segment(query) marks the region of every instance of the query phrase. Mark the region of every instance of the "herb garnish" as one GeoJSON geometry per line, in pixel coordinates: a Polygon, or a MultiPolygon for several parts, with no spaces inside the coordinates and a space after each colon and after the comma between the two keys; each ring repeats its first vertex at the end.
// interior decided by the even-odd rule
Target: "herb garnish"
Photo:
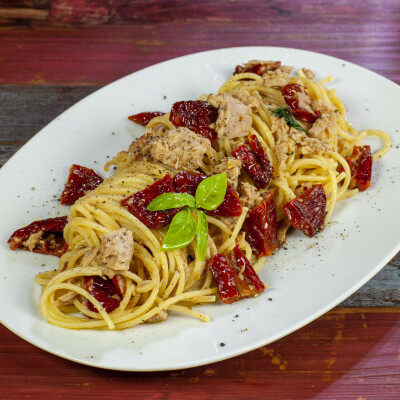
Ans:
{"type": "Polygon", "coordinates": [[[276,109],[269,109],[273,114],[280,118],[284,118],[285,122],[290,126],[300,131],[305,132],[307,135],[308,133],[293,117],[288,109],[283,108],[280,108],[276,109]]]}
{"type": "Polygon", "coordinates": [[[204,259],[207,250],[208,236],[208,227],[206,215],[200,208],[207,210],[215,210],[224,200],[227,188],[227,180],[225,172],[204,179],[199,185],[196,190],[195,197],[186,193],[164,193],[157,197],[147,206],[147,210],[152,211],[158,211],[175,208],[186,207],[174,216],[160,250],[165,251],[169,251],[185,247],[197,236],[197,247],[200,260],[204,259]],[[197,223],[192,214],[193,211],[197,214],[197,223]]]}

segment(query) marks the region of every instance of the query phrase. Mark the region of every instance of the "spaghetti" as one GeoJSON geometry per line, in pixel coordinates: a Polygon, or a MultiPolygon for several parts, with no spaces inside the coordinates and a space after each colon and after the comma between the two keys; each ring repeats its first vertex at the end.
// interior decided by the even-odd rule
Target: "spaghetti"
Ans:
{"type": "MultiPolygon", "coordinates": [[[[204,96],[198,100],[214,104],[216,99],[234,98],[250,110],[251,125],[245,137],[217,137],[212,146],[207,143],[197,169],[206,175],[214,174],[220,164],[229,158],[236,168],[239,164],[230,158],[233,153],[248,136],[259,142],[274,171],[268,186],[255,188],[253,178],[239,167],[236,182],[243,208],[240,216],[232,217],[208,214],[208,246],[205,260],[200,259],[195,241],[183,248],[168,252],[159,251],[169,227],[150,229],[120,202],[143,190],[168,174],[175,175],[184,169],[166,164],[148,154],[143,154],[137,159],[129,152],[122,152],[106,165],[107,170],[112,164],[117,167],[116,173],[72,205],[64,233],[69,250],[61,257],[58,272],[39,274],[34,280],[43,286],[40,307],[41,312],[51,324],[70,329],[124,329],[146,322],[157,322],[166,319],[168,311],[176,311],[208,322],[209,317],[193,309],[196,305],[215,302],[218,298],[218,291],[207,263],[215,255],[232,251],[238,244],[257,272],[263,265],[264,257],[257,257],[244,228],[246,219],[257,202],[254,198],[246,198],[244,188],[250,188],[256,199],[263,200],[272,189],[276,208],[278,237],[282,243],[290,224],[284,206],[316,185],[320,185],[326,195],[326,212],[324,224],[329,221],[338,201],[356,194],[360,189],[354,182],[354,172],[349,161],[354,151],[368,134],[378,136],[384,142],[381,150],[371,156],[375,160],[383,156],[390,149],[390,138],[386,133],[376,130],[357,131],[346,119],[346,108],[333,90],[325,87],[332,77],[316,82],[308,70],[298,70],[296,76],[289,76],[288,70],[279,63],[265,63],[255,61],[237,69],[236,73],[222,85],[216,98],[204,96]],[[128,269],[113,269],[98,257],[108,235],[121,231],[131,232],[133,241],[128,269]],[[93,292],[94,285],[99,284],[93,277],[118,280],[111,297],[118,300],[117,306],[109,312],[93,292]]],[[[146,128],[146,133],[152,137],[176,130],[176,126],[171,121],[171,113],[152,118],[146,128]]],[[[217,122],[208,126],[216,130],[217,122]]]]}

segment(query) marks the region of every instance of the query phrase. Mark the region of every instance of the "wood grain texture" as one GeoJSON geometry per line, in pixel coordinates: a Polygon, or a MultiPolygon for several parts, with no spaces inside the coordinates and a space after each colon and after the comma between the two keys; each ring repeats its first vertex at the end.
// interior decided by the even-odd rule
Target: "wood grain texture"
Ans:
{"type": "MultiPolygon", "coordinates": [[[[317,0],[231,0],[191,2],[184,0],[0,0],[0,166],[42,127],[67,108],[99,87],[125,75],[158,62],[194,52],[225,47],[256,45],[283,46],[311,50],[342,58],[370,69],[400,84],[400,2],[396,0],[343,0],[332,2],[317,0]]],[[[100,370],[72,363],[49,354],[25,342],[0,325],[0,399],[62,399],[74,397],[82,399],[112,399],[127,398],[157,400],[209,399],[338,400],[400,400],[400,255],[397,255],[378,275],[337,308],[300,330],[276,342],[242,356],[208,366],[163,373],[125,373],[100,370]]]]}
{"type": "Polygon", "coordinates": [[[400,307],[400,290],[399,286],[400,278],[400,254],[399,252],[395,258],[391,261],[372,279],[351,296],[339,305],[339,307],[400,307]]]}
{"type": "Polygon", "coordinates": [[[147,373],[134,373],[100,370],[76,364],[46,353],[19,339],[5,328],[0,326],[0,398],[15,399],[27,398],[36,399],[61,399],[73,396],[82,399],[116,399],[120,398],[184,400],[244,399],[249,400],[274,399],[303,400],[307,399],[322,400],[399,400],[400,393],[400,308],[388,309],[352,309],[344,308],[331,311],[306,327],[276,342],[236,358],[197,368],[167,372],[147,373]]]}
{"type": "Polygon", "coordinates": [[[0,85],[0,142],[5,142],[20,141],[25,142],[35,135],[38,131],[68,108],[97,89],[97,86],[61,86],[51,87],[47,86],[15,85],[0,85]]]}
{"type": "Polygon", "coordinates": [[[289,2],[282,0],[265,1],[225,0],[217,2],[207,0],[199,2],[175,1],[105,1],[64,0],[53,2],[48,6],[49,16],[45,21],[35,18],[14,19],[9,16],[0,24],[2,31],[0,38],[0,83],[31,84],[60,84],[101,85],[142,68],[158,62],[194,52],[225,47],[256,45],[283,46],[311,50],[343,58],[375,71],[399,83],[400,73],[398,66],[400,62],[400,26],[398,19],[400,4],[397,0],[359,0],[334,2],[306,1],[297,0],[289,2]]]}

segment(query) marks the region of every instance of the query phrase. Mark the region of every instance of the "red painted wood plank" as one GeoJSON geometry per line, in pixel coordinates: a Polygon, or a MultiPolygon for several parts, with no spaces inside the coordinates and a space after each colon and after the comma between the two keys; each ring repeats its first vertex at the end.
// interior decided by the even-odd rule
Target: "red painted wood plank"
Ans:
{"type": "MultiPolygon", "coordinates": [[[[65,14],[52,12],[53,18],[45,22],[26,19],[22,26],[16,23],[3,26],[0,37],[0,83],[33,84],[83,84],[98,85],[107,83],[134,71],[161,61],[185,54],[216,48],[249,45],[267,45],[292,47],[311,50],[337,56],[356,63],[382,74],[395,81],[400,83],[400,25],[399,21],[400,3],[396,0],[389,0],[383,3],[375,0],[359,0],[324,3],[315,0],[287,2],[282,0],[265,1],[205,1],[189,4],[184,1],[167,2],[142,0],[130,2],[109,2],[116,9],[107,9],[111,16],[107,25],[81,26],[86,22],[85,15],[71,17],[74,24],[61,26],[58,15],[64,15],[66,22],[72,12],[79,13],[79,9],[68,8],[65,14]]],[[[96,3],[86,1],[90,6],[96,3]]]]}
{"type": "Polygon", "coordinates": [[[50,13],[46,10],[40,10],[29,8],[0,8],[0,19],[18,19],[41,20],[46,20],[50,13]]]}
{"type": "Polygon", "coordinates": [[[43,352],[18,338],[5,328],[0,327],[0,398],[17,399],[26,397],[46,399],[64,398],[72,395],[81,398],[112,399],[124,396],[135,398],[180,400],[184,399],[205,400],[218,398],[222,400],[241,399],[275,399],[362,400],[398,400],[400,396],[400,308],[362,309],[334,309],[304,328],[274,343],[233,359],[197,368],[169,372],[147,373],[134,373],[100,370],[73,363],[43,352]]]}

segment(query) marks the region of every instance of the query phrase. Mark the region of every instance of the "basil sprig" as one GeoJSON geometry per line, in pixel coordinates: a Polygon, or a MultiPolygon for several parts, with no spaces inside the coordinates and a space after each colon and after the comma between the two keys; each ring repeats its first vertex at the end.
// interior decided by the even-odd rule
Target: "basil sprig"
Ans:
{"type": "Polygon", "coordinates": [[[156,211],[177,208],[185,206],[194,207],[195,205],[195,199],[192,195],[185,193],[165,193],[160,195],[151,201],[151,203],[147,206],[147,210],[152,211],[156,211]]]}
{"type": "Polygon", "coordinates": [[[197,240],[197,246],[200,259],[203,260],[205,256],[207,250],[208,240],[208,226],[206,214],[202,211],[201,210],[197,210],[197,216],[198,218],[196,230],[197,240]]]}
{"type": "Polygon", "coordinates": [[[273,114],[280,118],[284,118],[285,122],[290,126],[300,131],[305,132],[307,135],[308,133],[293,117],[288,109],[283,108],[280,108],[276,109],[269,109],[273,114]]]}
{"type": "Polygon", "coordinates": [[[164,240],[161,250],[165,251],[169,251],[181,248],[186,246],[191,243],[196,234],[196,222],[191,214],[189,210],[186,209],[181,211],[175,215],[171,222],[170,227],[164,240]],[[181,233],[184,232],[184,235],[181,233]]]}
{"type": "Polygon", "coordinates": [[[196,191],[195,198],[196,202],[195,207],[198,208],[203,208],[207,210],[214,210],[221,204],[224,199],[226,193],[227,185],[227,180],[226,173],[222,173],[210,177],[202,181],[199,185],[196,191]]]}
{"type": "Polygon", "coordinates": [[[215,210],[224,200],[227,188],[227,182],[226,173],[221,173],[204,179],[199,185],[194,196],[186,193],[165,193],[153,199],[147,207],[148,211],[159,211],[168,209],[186,207],[173,217],[171,223],[161,248],[162,251],[169,251],[185,247],[197,236],[197,248],[200,260],[204,259],[207,250],[208,238],[208,227],[206,215],[200,208],[207,210],[215,210]],[[197,220],[193,217],[192,212],[197,213],[197,220]]]}

